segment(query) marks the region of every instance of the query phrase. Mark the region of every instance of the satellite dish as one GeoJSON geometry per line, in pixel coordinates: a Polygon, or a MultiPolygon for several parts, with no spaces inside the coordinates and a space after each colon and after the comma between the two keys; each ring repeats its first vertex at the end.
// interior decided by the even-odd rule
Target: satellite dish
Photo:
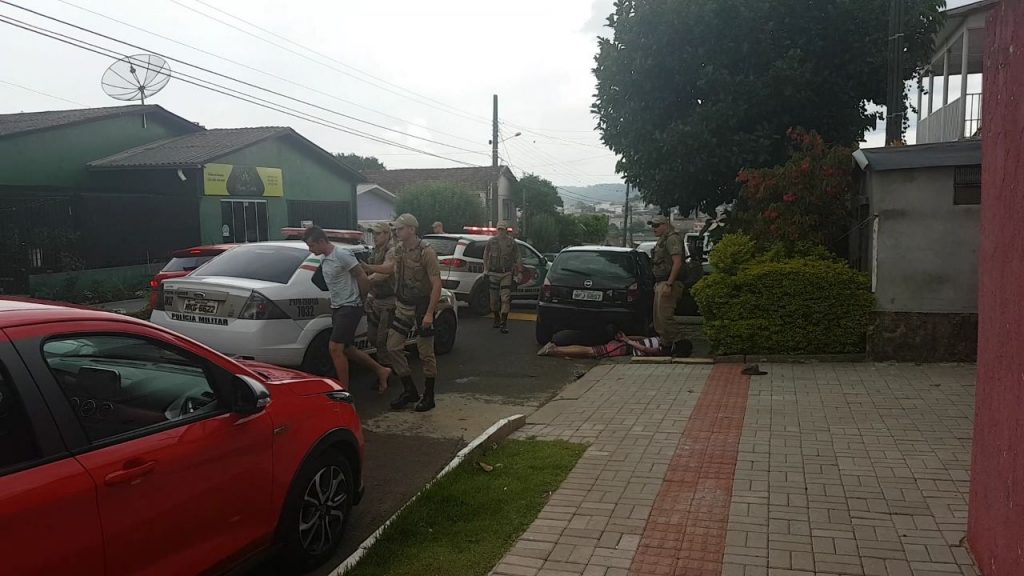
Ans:
{"type": "Polygon", "coordinates": [[[139,54],[120,59],[113,63],[104,73],[101,80],[101,84],[105,93],[109,96],[118,100],[129,101],[139,100],[144,105],[146,97],[154,95],[162,89],[170,80],[170,67],[164,58],[151,54],[139,54]]]}

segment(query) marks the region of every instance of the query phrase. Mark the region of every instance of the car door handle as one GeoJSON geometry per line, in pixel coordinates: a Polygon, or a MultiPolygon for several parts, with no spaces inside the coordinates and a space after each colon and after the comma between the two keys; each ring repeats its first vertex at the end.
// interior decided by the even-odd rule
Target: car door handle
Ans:
{"type": "Polygon", "coordinates": [[[109,486],[114,485],[133,482],[151,473],[156,467],[156,461],[138,462],[140,461],[128,461],[122,470],[111,473],[105,477],[105,484],[109,486]]]}

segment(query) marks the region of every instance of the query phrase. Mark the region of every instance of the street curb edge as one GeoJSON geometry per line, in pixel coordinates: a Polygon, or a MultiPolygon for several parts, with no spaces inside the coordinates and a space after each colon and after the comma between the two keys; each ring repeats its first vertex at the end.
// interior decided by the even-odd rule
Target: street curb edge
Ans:
{"type": "Polygon", "coordinates": [[[377,541],[392,522],[426,490],[464,461],[483,449],[489,443],[503,440],[526,424],[526,416],[522,414],[517,414],[498,421],[457,453],[453,459],[432,479],[361,544],[355,551],[330,573],[330,576],[341,576],[353,568],[377,541]]]}

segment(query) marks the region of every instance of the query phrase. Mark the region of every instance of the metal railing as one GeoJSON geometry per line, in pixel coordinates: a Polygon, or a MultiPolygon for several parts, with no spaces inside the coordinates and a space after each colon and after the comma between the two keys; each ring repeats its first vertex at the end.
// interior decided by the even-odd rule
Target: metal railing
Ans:
{"type": "Polygon", "coordinates": [[[918,121],[917,130],[917,144],[947,142],[954,142],[973,135],[981,129],[981,107],[982,99],[980,93],[969,93],[965,99],[958,98],[918,121]]]}

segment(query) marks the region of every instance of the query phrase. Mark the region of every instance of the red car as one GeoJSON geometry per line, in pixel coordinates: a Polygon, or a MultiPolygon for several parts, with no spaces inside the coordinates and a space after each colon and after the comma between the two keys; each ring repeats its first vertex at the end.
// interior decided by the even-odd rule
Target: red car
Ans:
{"type": "Polygon", "coordinates": [[[221,244],[217,245],[209,245],[180,250],[174,252],[171,259],[154,277],[150,282],[150,308],[156,308],[160,285],[164,280],[186,276],[203,264],[220,254],[236,246],[235,244],[221,244]]]}
{"type": "Polygon", "coordinates": [[[335,553],[352,506],[361,499],[364,446],[360,421],[348,392],[335,381],[263,364],[235,361],[174,333],[122,315],[0,298],[0,573],[20,576],[66,574],[79,576],[211,574],[227,571],[271,551],[278,552],[288,570],[303,571],[324,562],[335,553]]]}

